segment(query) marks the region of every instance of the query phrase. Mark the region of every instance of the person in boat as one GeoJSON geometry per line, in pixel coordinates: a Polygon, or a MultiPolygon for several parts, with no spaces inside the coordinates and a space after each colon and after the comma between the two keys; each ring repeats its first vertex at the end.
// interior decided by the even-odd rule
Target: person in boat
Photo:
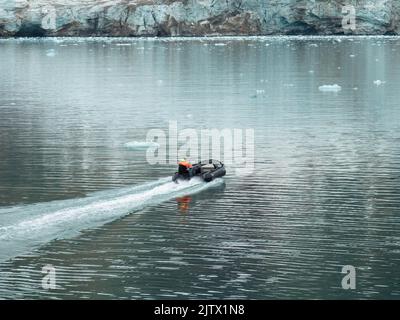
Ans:
{"type": "Polygon", "coordinates": [[[189,178],[192,176],[192,169],[193,167],[191,163],[184,158],[178,162],[178,173],[184,177],[189,178]]]}

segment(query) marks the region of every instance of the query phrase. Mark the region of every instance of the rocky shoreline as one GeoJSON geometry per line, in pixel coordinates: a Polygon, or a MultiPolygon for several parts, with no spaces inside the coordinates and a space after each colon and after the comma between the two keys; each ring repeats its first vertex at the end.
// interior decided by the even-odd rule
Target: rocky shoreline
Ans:
{"type": "Polygon", "coordinates": [[[121,0],[0,0],[0,37],[51,36],[188,36],[275,35],[400,35],[400,1],[394,0],[266,0],[121,0]]]}

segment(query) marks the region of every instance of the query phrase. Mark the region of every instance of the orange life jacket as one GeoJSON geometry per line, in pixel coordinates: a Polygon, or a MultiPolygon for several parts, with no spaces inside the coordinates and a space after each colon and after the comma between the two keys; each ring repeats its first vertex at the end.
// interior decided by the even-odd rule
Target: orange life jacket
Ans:
{"type": "Polygon", "coordinates": [[[187,167],[185,168],[192,168],[192,164],[190,164],[190,163],[186,161],[182,161],[177,164],[187,167]]]}

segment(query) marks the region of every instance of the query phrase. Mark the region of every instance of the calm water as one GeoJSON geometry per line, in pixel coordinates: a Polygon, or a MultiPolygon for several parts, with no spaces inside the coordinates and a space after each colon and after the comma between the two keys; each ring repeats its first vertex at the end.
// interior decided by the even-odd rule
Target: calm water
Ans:
{"type": "Polygon", "coordinates": [[[0,48],[0,298],[253,298],[400,298],[400,90],[400,38],[222,38],[161,40],[117,39],[1,40],[0,48]],[[231,169],[225,178],[208,185],[197,182],[176,186],[169,182],[174,165],[151,166],[146,163],[144,150],[125,148],[124,143],[145,140],[149,128],[167,129],[169,120],[178,121],[178,128],[251,128],[255,130],[255,173],[246,177],[237,177],[231,169]],[[56,268],[56,290],[41,289],[42,267],[49,264],[56,268]],[[342,290],[343,265],[354,265],[357,272],[356,290],[342,290]],[[320,92],[318,86],[337,83],[343,88],[340,92],[320,92]]]}

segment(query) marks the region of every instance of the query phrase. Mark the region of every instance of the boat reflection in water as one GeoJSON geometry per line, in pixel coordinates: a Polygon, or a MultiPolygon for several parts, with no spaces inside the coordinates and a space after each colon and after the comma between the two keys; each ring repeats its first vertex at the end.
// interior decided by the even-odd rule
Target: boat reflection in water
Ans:
{"type": "Polygon", "coordinates": [[[215,194],[221,193],[225,190],[226,186],[225,182],[221,184],[209,189],[197,194],[192,195],[190,196],[188,195],[176,198],[178,211],[182,214],[188,214],[191,206],[195,206],[198,202],[203,201],[209,199],[214,199],[215,194]]]}
{"type": "Polygon", "coordinates": [[[178,205],[178,208],[181,213],[188,213],[189,207],[190,201],[191,203],[192,197],[190,196],[186,196],[177,198],[176,199],[178,205]]]}

